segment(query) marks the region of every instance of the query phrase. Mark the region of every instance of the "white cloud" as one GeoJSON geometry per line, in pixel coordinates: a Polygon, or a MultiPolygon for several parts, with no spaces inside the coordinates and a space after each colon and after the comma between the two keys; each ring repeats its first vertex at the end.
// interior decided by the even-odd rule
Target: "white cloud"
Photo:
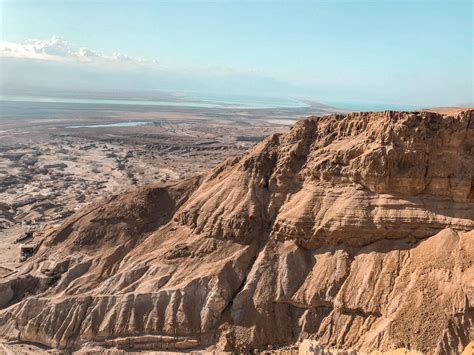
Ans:
{"type": "Polygon", "coordinates": [[[17,58],[32,59],[50,61],[61,61],[94,62],[98,63],[103,62],[109,62],[146,63],[144,62],[156,63],[156,61],[147,61],[142,59],[129,57],[119,53],[114,53],[111,55],[102,54],[90,49],[84,48],[75,49],[69,42],[62,37],[58,36],[54,36],[50,39],[44,40],[30,39],[23,43],[0,41],[0,57],[17,58]]]}
{"type": "Polygon", "coordinates": [[[106,68],[112,68],[116,65],[122,68],[126,65],[130,68],[151,70],[154,71],[158,70],[198,76],[209,76],[209,75],[225,77],[231,75],[243,75],[263,77],[269,75],[254,69],[238,69],[223,65],[215,66],[195,66],[191,64],[176,66],[162,63],[155,59],[147,58],[131,57],[120,53],[104,54],[88,48],[76,48],[69,42],[61,36],[53,36],[47,40],[30,39],[22,43],[3,41],[0,40],[0,58],[9,58],[13,60],[17,60],[27,59],[37,61],[62,63],[67,64],[97,64],[95,65],[107,64],[106,68]]]}
{"type": "Polygon", "coordinates": [[[286,92],[291,88],[286,81],[276,79],[260,71],[238,69],[227,66],[205,66],[165,64],[153,59],[145,59],[127,56],[120,53],[104,54],[88,48],[77,48],[62,37],[54,36],[46,40],[31,40],[21,43],[0,41],[0,87],[4,94],[11,93],[20,95],[24,92],[28,93],[51,89],[79,91],[108,90],[144,90],[177,91],[201,91],[252,94],[262,92],[266,95],[281,92],[286,92]]]}

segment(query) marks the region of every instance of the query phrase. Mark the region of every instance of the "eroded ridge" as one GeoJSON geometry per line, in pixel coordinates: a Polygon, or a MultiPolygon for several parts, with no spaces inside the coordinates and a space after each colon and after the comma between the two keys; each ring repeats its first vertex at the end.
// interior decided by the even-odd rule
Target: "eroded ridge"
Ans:
{"type": "Polygon", "coordinates": [[[353,348],[363,351],[404,348],[433,353],[454,353],[462,350],[472,339],[474,291],[474,111],[465,111],[456,116],[425,112],[387,112],[311,117],[296,124],[288,133],[270,136],[245,155],[225,161],[205,175],[173,184],[151,185],[90,206],[67,219],[61,227],[44,233],[39,251],[15,273],[0,280],[0,332],[6,336],[58,348],[74,349],[89,344],[126,349],[202,349],[212,346],[219,350],[245,350],[290,344],[308,337],[337,348],[353,348]]]}

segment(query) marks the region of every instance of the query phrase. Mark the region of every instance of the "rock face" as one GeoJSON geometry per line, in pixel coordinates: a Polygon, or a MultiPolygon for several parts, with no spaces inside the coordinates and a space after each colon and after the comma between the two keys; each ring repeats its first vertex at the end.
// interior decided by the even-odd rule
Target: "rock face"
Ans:
{"type": "Polygon", "coordinates": [[[433,113],[384,112],[312,117],[297,123],[287,134],[270,136],[243,157],[230,159],[203,176],[173,184],[148,186],[92,206],[70,217],[61,227],[44,234],[40,250],[18,273],[0,281],[0,333],[15,339],[40,343],[52,347],[74,349],[89,344],[126,349],[200,349],[212,346],[219,350],[243,351],[291,344],[303,338],[312,338],[328,346],[366,351],[402,348],[441,354],[459,353],[473,339],[474,299],[474,111],[465,111],[455,117],[433,113]]]}

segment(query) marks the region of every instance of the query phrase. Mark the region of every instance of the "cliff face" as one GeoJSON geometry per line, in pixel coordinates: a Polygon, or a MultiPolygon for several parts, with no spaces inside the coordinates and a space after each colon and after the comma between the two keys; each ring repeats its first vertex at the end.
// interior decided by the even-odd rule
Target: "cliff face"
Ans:
{"type": "Polygon", "coordinates": [[[45,233],[40,251],[18,273],[0,281],[0,332],[6,335],[59,348],[76,348],[90,343],[127,349],[198,349],[214,345],[219,350],[244,350],[289,344],[307,336],[337,348],[355,348],[364,351],[404,347],[425,352],[452,353],[462,350],[473,337],[474,306],[474,111],[464,111],[456,117],[425,112],[419,113],[386,112],[312,117],[297,123],[288,133],[268,138],[243,157],[228,160],[204,176],[167,186],[149,186],[90,207],[68,219],[61,228],[45,233]]]}

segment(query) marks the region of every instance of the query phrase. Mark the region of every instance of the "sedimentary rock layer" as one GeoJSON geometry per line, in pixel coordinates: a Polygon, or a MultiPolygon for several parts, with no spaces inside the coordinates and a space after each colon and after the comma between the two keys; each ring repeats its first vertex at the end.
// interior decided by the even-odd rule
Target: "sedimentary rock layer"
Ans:
{"type": "Polygon", "coordinates": [[[388,112],[311,117],[296,124],[288,133],[269,137],[244,156],[227,160],[204,176],[173,184],[148,186],[91,206],[70,217],[61,227],[44,233],[40,250],[19,272],[0,281],[0,332],[6,336],[71,350],[89,344],[128,349],[197,349],[211,347],[221,350],[249,350],[289,344],[308,337],[337,348],[353,348],[365,351],[405,348],[432,353],[456,353],[470,343],[474,313],[474,111],[464,111],[456,117],[425,112],[388,112]]]}

